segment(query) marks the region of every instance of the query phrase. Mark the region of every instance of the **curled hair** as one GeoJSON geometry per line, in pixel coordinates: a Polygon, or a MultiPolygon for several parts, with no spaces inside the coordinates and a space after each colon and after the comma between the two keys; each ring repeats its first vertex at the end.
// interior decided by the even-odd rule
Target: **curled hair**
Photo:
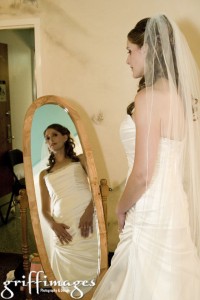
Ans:
{"type": "MultiPolygon", "coordinates": [[[[70,135],[70,131],[65,127],[59,124],[51,124],[46,128],[44,132],[44,137],[48,129],[53,129],[62,134],[63,135],[67,135],[68,137],[67,141],[64,143],[65,157],[69,157],[71,160],[72,161],[76,162],[80,161],[78,155],[77,157],[75,150],[74,152],[75,144],[73,139],[70,135]]],[[[55,164],[55,156],[53,152],[51,152],[49,157],[48,159],[49,163],[48,164],[49,168],[48,169],[48,173],[52,169],[55,164]]]]}

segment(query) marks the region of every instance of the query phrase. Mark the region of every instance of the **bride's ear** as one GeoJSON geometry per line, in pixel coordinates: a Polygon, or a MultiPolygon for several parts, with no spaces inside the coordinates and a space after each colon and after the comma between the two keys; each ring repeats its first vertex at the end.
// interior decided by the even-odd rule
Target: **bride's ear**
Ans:
{"type": "Polygon", "coordinates": [[[141,50],[144,56],[146,56],[146,55],[148,51],[148,45],[146,43],[142,45],[144,46],[141,47],[141,50]]]}
{"type": "Polygon", "coordinates": [[[66,134],[63,136],[65,137],[64,142],[66,142],[69,138],[70,137],[66,134]]]}

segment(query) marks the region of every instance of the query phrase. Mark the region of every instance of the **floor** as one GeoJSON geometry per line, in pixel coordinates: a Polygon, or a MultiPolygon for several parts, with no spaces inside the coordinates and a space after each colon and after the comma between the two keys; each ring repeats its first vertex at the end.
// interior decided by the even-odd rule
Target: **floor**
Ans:
{"type": "MultiPolygon", "coordinates": [[[[15,279],[20,281],[24,280],[22,278],[23,274],[22,254],[0,253],[0,299],[26,300],[26,295],[24,290],[22,290],[20,283],[16,284],[12,282],[7,286],[8,290],[5,290],[5,281],[7,277],[7,273],[11,271],[12,270],[14,270],[15,279]]],[[[37,293],[35,289],[31,289],[31,294],[32,300],[59,300],[59,298],[52,292],[46,293],[42,292],[38,294],[37,293]]]]}
{"type": "MultiPolygon", "coordinates": [[[[12,291],[3,291],[5,290],[4,283],[6,280],[8,272],[12,271],[12,272],[17,280],[21,280],[24,273],[23,268],[23,264],[21,244],[21,224],[19,206],[16,206],[11,212],[8,223],[6,224],[0,223],[0,299],[26,300],[25,292],[20,289],[20,284],[16,286],[14,283],[10,283],[9,288],[12,291]],[[13,295],[10,299],[11,293],[12,292],[13,295]]],[[[29,211],[27,216],[28,226],[28,235],[29,253],[37,252],[37,250],[34,238],[29,211]]],[[[41,293],[37,294],[35,289],[32,289],[31,294],[33,300],[58,300],[59,298],[52,292],[45,293],[41,293]]]]}

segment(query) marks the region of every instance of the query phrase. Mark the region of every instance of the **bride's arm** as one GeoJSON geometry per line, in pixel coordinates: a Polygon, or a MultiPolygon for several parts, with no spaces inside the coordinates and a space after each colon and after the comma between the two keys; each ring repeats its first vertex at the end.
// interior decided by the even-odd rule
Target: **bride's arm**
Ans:
{"type": "MultiPolygon", "coordinates": [[[[93,233],[93,220],[94,206],[92,198],[91,200],[83,213],[80,219],[79,226],[81,233],[82,236],[84,237],[88,237],[90,232],[93,233]]],[[[87,175],[88,176],[86,160],[84,155],[82,154],[79,155],[80,162],[83,168],[87,175]]]]}
{"type": "Polygon", "coordinates": [[[70,228],[68,225],[61,223],[56,222],[52,216],[51,214],[50,203],[50,196],[47,188],[45,182],[44,177],[46,174],[46,170],[43,170],[40,174],[39,183],[40,181],[40,191],[42,206],[42,214],[44,218],[49,225],[50,227],[55,233],[59,239],[62,244],[66,242],[67,243],[69,243],[72,239],[72,237],[67,230],[70,228]]]}
{"type": "Polygon", "coordinates": [[[119,223],[119,229],[123,228],[125,216],[125,214],[140,198],[145,191],[152,177],[157,156],[159,143],[160,139],[160,118],[159,107],[158,101],[155,96],[153,103],[151,107],[150,106],[151,98],[148,102],[148,96],[145,91],[141,91],[136,97],[135,101],[134,120],[136,127],[136,133],[135,156],[134,163],[132,171],[128,179],[125,189],[119,202],[117,206],[116,211],[118,217],[119,223]]]}

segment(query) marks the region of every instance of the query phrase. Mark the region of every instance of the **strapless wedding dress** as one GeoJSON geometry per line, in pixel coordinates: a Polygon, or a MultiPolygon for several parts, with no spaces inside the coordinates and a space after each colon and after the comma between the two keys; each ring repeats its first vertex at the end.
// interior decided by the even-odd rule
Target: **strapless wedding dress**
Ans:
{"type": "MultiPolygon", "coordinates": [[[[78,280],[81,281],[91,281],[96,279],[99,267],[99,244],[97,234],[98,229],[97,228],[96,216],[94,214],[93,227],[93,232],[86,238],[82,237],[80,233],[79,224],[80,218],[93,197],[92,196],[86,174],[79,162],[73,162],[67,166],[46,175],[45,180],[51,199],[51,212],[52,216],[56,222],[63,223],[71,227],[68,231],[72,237],[72,241],[68,244],[61,244],[54,232],[52,230],[51,255],[51,265],[54,273],[57,280],[62,282],[67,281],[72,283],[78,280]]],[[[80,285],[80,290],[84,293],[90,288],[82,286],[80,285]]],[[[64,288],[69,293],[73,288],[64,288]]],[[[78,298],[80,293],[76,294],[78,298]]]]}
{"type": "MultiPolygon", "coordinates": [[[[192,241],[190,231],[187,199],[183,187],[181,176],[177,176],[179,164],[183,147],[183,142],[161,138],[159,148],[159,152],[154,174],[150,185],[143,195],[138,201],[127,213],[124,229],[120,235],[120,240],[112,260],[111,265],[105,276],[98,287],[92,299],[97,300],[200,300],[200,261],[195,247],[192,241]],[[166,162],[166,152],[169,159],[166,162]]],[[[121,125],[120,133],[128,160],[129,169],[128,176],[130,173],[134,162],[135,142],[135,134],[136,130],[134,122],[128,114],[121,125]]]]}

